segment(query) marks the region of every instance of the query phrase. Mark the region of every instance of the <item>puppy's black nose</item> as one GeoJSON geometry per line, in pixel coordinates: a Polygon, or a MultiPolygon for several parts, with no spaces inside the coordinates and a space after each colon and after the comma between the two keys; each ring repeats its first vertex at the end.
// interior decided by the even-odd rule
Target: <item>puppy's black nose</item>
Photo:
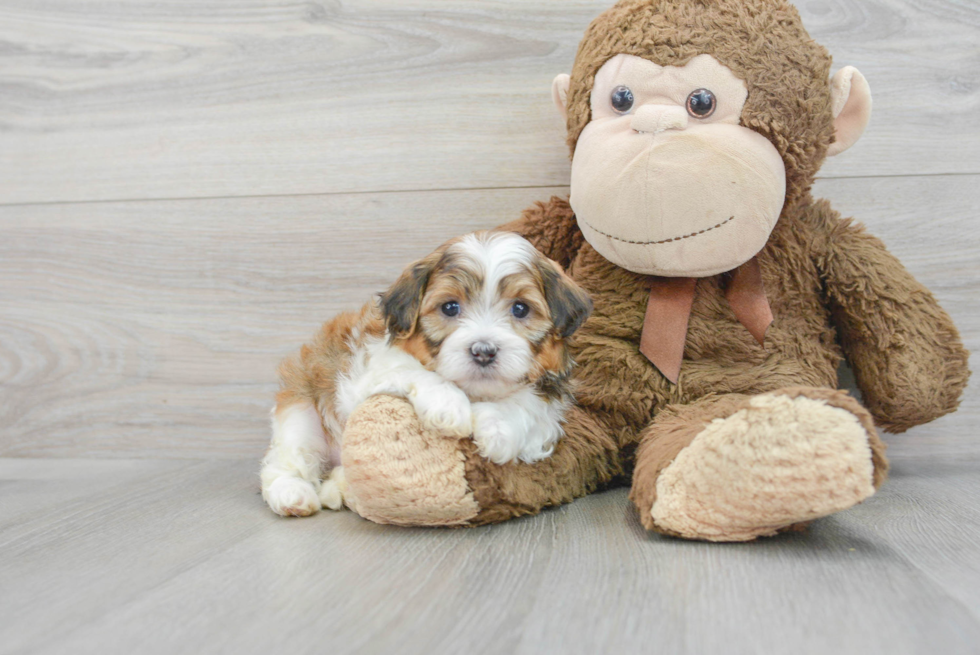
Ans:
{"type": "Polygon", "coordinates": [[[498,349],[496,345],[485,342],[476,342],[470,346],[470,352],[475,361],[481,366],[487,366],[493,362],[498,349]]]}

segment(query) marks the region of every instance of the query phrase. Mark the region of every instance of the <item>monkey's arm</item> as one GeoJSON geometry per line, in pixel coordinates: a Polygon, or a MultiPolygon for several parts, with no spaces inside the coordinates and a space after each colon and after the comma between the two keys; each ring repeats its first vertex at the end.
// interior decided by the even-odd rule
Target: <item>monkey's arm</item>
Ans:
{"type": "Polygon", "coordinates": [[[501,226],[497,229],[515,232],[527,239],[543,254],[556,262],[563,268],[567,268],[584,242],[584,238],[578,227],[572,210],[567,200],[554,196],[549,201],[537,203],[524,211],[519,219],[501,226]]]}
{"type": "Polygon", "coordinates": [[[864,227],[840,216],[824,201],[819,201],[809,208],[806,220],[814,230],[815,260],[824,280],[826,295],[845,355],[852,367],[865,404],[883,429],[890,432],[902,432],[913,426],[928,422],[955,410],[969,376],[968,354],[950,317],[938,304],[932,294],[910,274],[879,240],[865,231],[864,227]]]}

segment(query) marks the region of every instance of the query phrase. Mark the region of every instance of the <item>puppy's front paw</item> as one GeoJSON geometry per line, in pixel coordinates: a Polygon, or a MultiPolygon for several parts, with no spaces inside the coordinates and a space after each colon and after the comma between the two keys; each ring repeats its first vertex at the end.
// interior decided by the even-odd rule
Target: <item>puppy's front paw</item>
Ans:
{"type": "Polygon", "coordinates": [[[471,403],[464,392],[450,382],[436,385],[419,387],[411,399],[413,405],[423,427],[443,434],[462,437],[469,436],[472,430],[472,420],[471,403]]]}
{"type": "Polygon", "coordinates": [[[517,459],[520,453],[523,439],[519,429],[514,423],[504,412],[498,404],[481,402],[472,404],[473,412],[473,438],[482,456],[497,464],[503,464],[517,459]]]}
{"type": "Polygon", "coordinates": [[[317,512],[321,507],[321,502],[313,485],[308,481],[295,477],[283,476],[274,480],[264,494],[268,504],[273,511],[282,516],[308,516],[317,512]]]}

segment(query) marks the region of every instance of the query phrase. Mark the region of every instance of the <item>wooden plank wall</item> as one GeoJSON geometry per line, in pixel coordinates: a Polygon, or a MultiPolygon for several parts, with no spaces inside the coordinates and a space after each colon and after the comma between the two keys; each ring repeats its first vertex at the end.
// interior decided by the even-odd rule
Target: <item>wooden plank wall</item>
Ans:
{"type": "MultiPolygon", "coordinates": [[[[267,438],[265,419],[275,387],[274,365],[335,311],[355,307],[389,283],[404,265],[450,236],[510,220],[531,202],[566,192],[569,166],[560,122],[550,103],[550,80],[569,68],[586,23],[609,4],[604,0],[473,1],[451,0],[202,1],[0,0],[0,457],[258,457],[267,438]]],[[[980,6],[972,0],[800,0],[798,6],[813,37],[835,54],[835,67],[854,64],[869,78],[876,102],[872,122],[861,143],[826,165],[816,191],[869,225],[937,295],[957,320],[972,351],[980,347],[980,118],[980,6]]],[[[974,451],[978,398],[971,388],[962,411],[895,442],[893,455],[915,443],[935,452],[974,451]]]]}

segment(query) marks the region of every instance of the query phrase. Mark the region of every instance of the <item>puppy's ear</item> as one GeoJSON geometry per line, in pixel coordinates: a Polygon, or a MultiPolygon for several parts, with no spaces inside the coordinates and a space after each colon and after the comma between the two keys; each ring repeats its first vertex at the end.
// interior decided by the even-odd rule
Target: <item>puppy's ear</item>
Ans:
{"type": "Polygon", "coordinates": [[[441,253],[437,252],[412,264],[404,271],[391,288],[380,294],[380,304],[385,323],[392,338],[411,335],[416,328],[422,299],[431,274],[441,258],[441,253]]]}
{"type": "Polygon", "coordinates": [[[580,287],[553,261],[541,255],[538,264],[544,293],[552,321],[559,336],[563,338],[570,336],[579,328],[592,312],[593,304],[588,294],[580,287]]]}

